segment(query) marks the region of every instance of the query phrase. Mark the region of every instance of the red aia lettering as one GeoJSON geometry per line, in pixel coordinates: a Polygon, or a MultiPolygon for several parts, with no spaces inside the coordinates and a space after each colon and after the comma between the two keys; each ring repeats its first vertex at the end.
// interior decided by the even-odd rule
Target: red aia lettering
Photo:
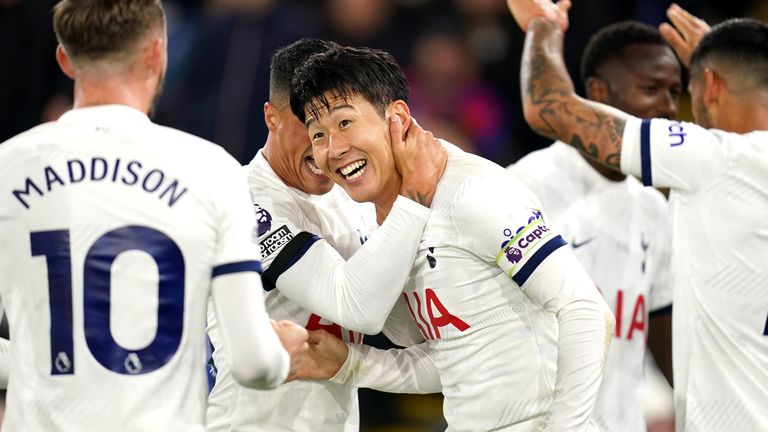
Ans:
{"type": "MultiPolygon", "coordinates": [[[[315,314],[311,314],[307,323],[304,327],[308,330],[318,330],[322,329],[325,330],[337,338],[343,341],[342,336],[341,327],[338,325],[333,323],[327,324],[321,324],[322,318],[315,314]]],[[[354,337],[350,340],[354,343],[354,337]]]]}
{"type": "MultiPolygon", "coordinates": [[[[646,312],[644,295],[640,294],[636,300],[631,317],[631,321],[627,331],[627,339],[631,340],[635,330],[642,332],[645,332],[646,324],[646,312]]],[[[623,322],[623,300],[624,294],[622,290],[618,290],[616,299],[615,316],[615,337],[620,338],[622,337],[623,322]]]]}
{"type": "Polygon", "coordinates": [[[464,322],[464,321],[449,313],[432,289],[428,288],[425,291],[427,311],[429,315],[431,323],[435,331],[436,338],[440,339],[439,327],[443,327],[448,325],[452,325],[459,330],[463,332],[470,326],[464,322]],[[436,308],[441,316],[435,317],[433,310],[436,308]]]}
{"type": "Polygon", "coordinates": [[[645,307],[644,297],[641,293],[637,299],[632,315],[632,320],[631,324],[629,328],[627,339],[631,340],[633,335],[633,330],[638,330],[644,333],[645,329],[646,314],[645,307]]]}
{"type": "Polygon", "coordinates": [[[415,322],[425,339],[433,340],[442,338],[438,328],[452,325],[460,331],[464,331],[470,327],[468,324],[456,316],[451,314],[441,302],[433,289],[427,288],[425,291],[425,305],[429,318],[429,322],[424,318],[421,308],[421,300],[417,292],[412,292],[416,305],[417,316],[412,307],[407,293],[403,293],[407,305],[410,313],[415,322]],[[437,316],[435,312],[440,313],[437,316]]]}

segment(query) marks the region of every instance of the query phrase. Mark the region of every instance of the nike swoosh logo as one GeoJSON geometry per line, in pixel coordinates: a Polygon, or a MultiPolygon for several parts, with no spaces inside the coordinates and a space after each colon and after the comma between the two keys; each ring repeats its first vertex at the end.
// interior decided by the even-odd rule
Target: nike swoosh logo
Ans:
{"type": "Polygon", "coordinates": [[[581,242],[577,242],[575,239],[572,243],[573,250],[581,247],[591,242],[594,238],[595,237],[591,237],[581,242]]]}

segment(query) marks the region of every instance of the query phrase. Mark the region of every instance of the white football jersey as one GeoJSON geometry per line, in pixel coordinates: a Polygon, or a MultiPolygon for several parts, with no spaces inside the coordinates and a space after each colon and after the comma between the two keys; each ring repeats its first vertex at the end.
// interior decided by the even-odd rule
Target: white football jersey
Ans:
{"type": "MultiPolygon", "coordinates": [[[[355,386],[328,382],[294,381],[269,391],[251,390],[238,385],[231,376],[226,351],[221,346],[221,340],[215,316],[209,312],[209,333],[215,349],[213,355],[217,370],[216,382],[209,398],[208,431],[228,430],[249,431],[357,431],[359,427],[359,413],[356,390],[355,386]]],[[[350,258],[376,227],[375,212],[372,204],[360,204],[355,202],[337,185],[326,195],[314,196],[288,186],[275,174],[260,150],[247,168],[258,225],[252,239],[260,245],[263,269],[268,270],[285,245],[300,233],[312,233],[321,237],[335,248],[344,259],[350,258]]],[[[272,286],[264,285],[268,291],[265,301],[270,318],[277,320],[291,320],[311,330],[324,329],[348,343],[361,344],[364,335],[341,327],[300,307],[272,286]]],[[[307,284],[312,284],[312,278],[308,276],[307,284]]]]}
{"type": "Polygon", "coordinates": [[[631,175],[621,182],[610,181],[597,172],[575,149],[561,142],[556,142],[548,148],[531,153],[508,168],[538,196],[552,223],[569,244],[606,299],[616,318],[616,325],[593,417],[602,431],[645,432],[643,400],[644,394],[643,362],[646,350],[646,332],[649,312],[666,312],[671,305],[672,295],[668,278],[670,236],[666,200],[657,190],[645,187],[631,175]]]}
{"type": "Polygon", "coordinates": [[[153,124],[144,113],[125,106],[114,105],[76,109],[66,113],[56,122],[41,125],[0,145],[0,276],[0,290],[9,320],[12,360],[3,431],[204,431],[206,385],[204,347],[206,306],[213,276],[259,269],[257,248],[240,238],[253,227],[245,179],[236,161],[220,147],[185,133],[153,124]]]}
{"type": "Polygon", "coordinates": [[[673,238],[671,267],[674,293],[673,335],[674,345],[673,356],[676,426],[678,431],[768,431],[768,206],[768,131],[756,131],[745,135],[705,129],[694,124],[660,119],[642,120],[633,118],[628,120],[624,131],[621,158],[622,171],[640,176],[645,184],[671,188],[670,205],[673,238]]]}
{"type": "MultiPolygon", "coordinates": [[[[448,164],[432,202],[432,213],[426,227],[410,278],[403,293],[414,320],[427,340],[425,350],[438,370],[445,398],[443,410],[450,430],[489,430],[522,431],[545,427],[561,415],[578,423],[557,426],[565,430],[588,430],[589,417],[599,381],[600,362],[607,348],[606,318],[607,308],[587,276],[567,249],[562,238],[550,228],[535,196],[506,170],[482,158],[464,152],[449,152],[448,164]],[[576,291],[586,289],[601,308],[597,314],[597,335],[593,341],[585,331],[582,338],[591,341],[583,360],[592,355],[594,361],[578,369],[590,376],[580,378],[563,362],[563,384],[572,379],[584,386],[579,392],[583,400],[555,401],[558,360],[558,333],[557,304],[579,296],[566,285],[572,282],[580,285],[576,291]],[[547,281],[551,291],[544,296],[541,284],[546,276],[534,271],[547,262],[562,262],[563,267],[555,269],[563,275],[547,281]],[[555,405],[569,413],[552,413],[555,405]]],[[[572,387],[561,396],[574,395],[572,387]]],[[[571,353],[581,348],[568,347],[571,353]]]]}

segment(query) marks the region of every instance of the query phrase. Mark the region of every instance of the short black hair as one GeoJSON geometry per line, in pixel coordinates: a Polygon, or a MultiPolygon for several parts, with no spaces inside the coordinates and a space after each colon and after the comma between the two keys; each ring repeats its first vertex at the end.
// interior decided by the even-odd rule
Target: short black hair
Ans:
{"type": "Polygon", "coordinates": [[[304,123],[306,119],[305,108],[315,117],[321,109],[329,109],[330,103],[325,96],[329,92],[332,96],[347,99],[355,95],[360,95],[373,105],[383,118],[387,104],[397,100],[408,101],[409,89],[407,80],[401,68],[390,53],[376,49],[337,46],[320,54],[316,54],[297,69],[291,85],[290,101],[292,112],[304,123]]]}
{"type": "Polygon", "coordinates": [[[748,80],[753,80],[754,84],[764,89],[768,89],[768,25],[758,20],[747,18],[735,18],[723,22],[713,27],[701,40],[691,55],[690,68],[693,74],[709,61],[723,61],[742,70],[740,76],[748,80]]]}
{"type": "Polygon", "coordinates": [[[313,55],[324,52],[338,45],[332,41],[310,38],[303,38],[279,49],[272,56],[270,66],[269,97],[271,102],[276,103],[276,98],[288,97],[292,79],[296,70],[313,55]]]}
{"type": "Polygon", "coordinates": [[[588,79],[596,76],[599,68],[609,61],[621,57],[627,47],[637,44],[658,45],[668,46],[664,39],[656,28],[638,21],[626,20],[603,27],[591,37],[582,55],[580,69],[582,81],[585,85],[588,79]]]}

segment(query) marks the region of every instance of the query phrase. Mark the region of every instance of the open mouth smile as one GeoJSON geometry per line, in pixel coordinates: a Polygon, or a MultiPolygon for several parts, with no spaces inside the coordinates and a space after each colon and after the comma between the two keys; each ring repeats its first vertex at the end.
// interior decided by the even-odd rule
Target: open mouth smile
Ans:
{"type": "Polygon", "coordinates": [[[317,166],[312,156],[307,156],[305,159],[305,163],[308,168],[310,172],[318,176],[321,176],[326,177],[325,173],[317,166]]]}
{"type": "Polygon", "coordinates": [[[366,169],[367,165],[367,161],[363,160],[358,160],[347,165],[341,168],[337,169],[337,172],[343,176],[347,180],[353,180],[358,178],[363,175],[366,169]]]}

